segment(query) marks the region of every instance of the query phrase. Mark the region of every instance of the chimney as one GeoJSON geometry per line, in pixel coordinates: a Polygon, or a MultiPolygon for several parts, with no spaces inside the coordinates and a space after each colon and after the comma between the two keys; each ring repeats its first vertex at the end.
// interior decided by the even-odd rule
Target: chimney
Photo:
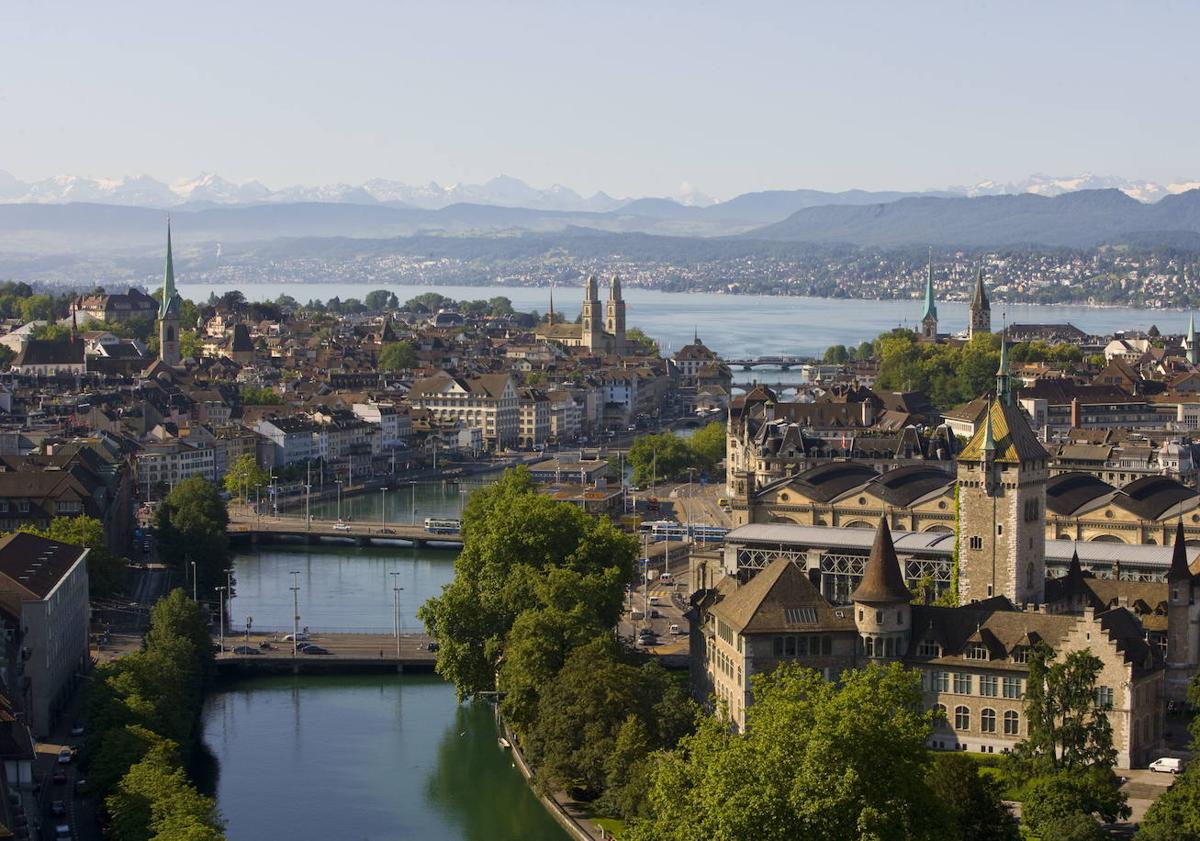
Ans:
{"type": "Polygon", "coordinates": [[[764,402],[764,416],[767,422],[774,421],[775,415],[775,404],[771,401],[764,402]]]}
{"type": "Polygon", "coordinates": [[[1077,397],[1073,397],[1071,401],[1071,428],[1080,428],[1080,404],[1077,397]]]}
{"type": "Polygon", "coordinates": [[[874,407],[870,400],[864,400],[860,403],[861,409],[861,419],[862,425],[865,429],[874,425],[875,416],[874,407]]]}

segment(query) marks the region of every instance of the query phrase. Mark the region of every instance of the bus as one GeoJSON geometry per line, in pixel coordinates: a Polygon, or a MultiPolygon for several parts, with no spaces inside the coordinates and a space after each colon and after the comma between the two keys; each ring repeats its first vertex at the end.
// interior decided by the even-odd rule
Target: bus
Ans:
{"type": "Polygon", "coordinates": [[[437,534],[457,534],[460,530],[462,522],[458,519],[429,517],[425,519],[424,526],[426,531],[437,534]]]}

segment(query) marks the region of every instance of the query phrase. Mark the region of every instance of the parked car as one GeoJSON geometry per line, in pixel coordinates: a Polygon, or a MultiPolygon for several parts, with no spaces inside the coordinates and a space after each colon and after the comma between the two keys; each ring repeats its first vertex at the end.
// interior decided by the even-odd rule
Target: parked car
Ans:
{"type": "Polygon", "coordinates": [[[347,532],[351,531],[351,527],[349,524],[339,521],[333,525],[334,530],[343,531],[347,532]]]}
{"type": "Polygon", "coordinates": [[[57,753],[57,762],[60,764],[67,764],[71,762],[74,756],[74,752],[72,748],[68,747],[64,747],[57,753]]]}
{"type": "Polygon", "coordinates": [[[383,527],[379,529],[379,533],[392,535],[397,534],[396,530],[392,528],[388,527],[383,527]]]}
{"type": "Polygon", "coordinates": [[[648,647],[653,646],[657,644],[657,638],[652,634],[646,636],[639,635],[637,642],[637,646],[648,647]]]}
{"type": "Polygon", "coordinates": [[[1182,769],[1182,760],[1175,757],[1160,757],[1149,764],[1148,769],[1154,772],[1177,774],[1181,773],[1182,769]]]}
{"type": "Polygon", "coordinates": [[[320,646],[314,644],[310,644],[305,646],[302,653],[306,655],[331,655],[330,651],[320,646]]]}
{"type": "Polygon", "coordinates": [[[66,804],[64,800],[58,799],[51,802],[51,812],[53,816],[60,817],[66,815],[66,804]]]}
{"type": "Polygon", "coordinates": [[[84,735],[85,731],[85,725],[81,722],[75,722],[72,727],[70,733],[73,736],[80,736],[84,735]]]}
{"type": "Polygon", "coordinates": [[[673,635],[680,635],[684,633],[679,624],[674,624],[674,623],[670,625],[669,631],[673,635]]]}
{"type": "Polygon", "coordinates": [[[259,649],[252,646],[242,645],[234,648],[232,653],[240,655],[256,655],[260,654],[259,649]]]}

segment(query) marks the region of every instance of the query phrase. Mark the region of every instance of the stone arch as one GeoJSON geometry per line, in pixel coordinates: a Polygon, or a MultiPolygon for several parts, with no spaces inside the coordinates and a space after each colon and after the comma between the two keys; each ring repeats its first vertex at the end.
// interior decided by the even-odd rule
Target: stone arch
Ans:
{"type": "Polygon", "coordinates": [[[846,528],[874,529],[876,526],[861,520],[856,520],[846,523],[844,523],[839,527],[846,528]]]}
{"type": "Polygon", "coordinates": [[[944,524],[939,523],[927,527],[923,531],[927,533],[953,533],[953,528],[944,524]]]}
{"type": "Polygon", "coordinates": [[[1113,543],[1125,543],[1125,541],[1119,536],[1111,534],[1100,534],[1089,539],[1088,542],[1113,543]]]}

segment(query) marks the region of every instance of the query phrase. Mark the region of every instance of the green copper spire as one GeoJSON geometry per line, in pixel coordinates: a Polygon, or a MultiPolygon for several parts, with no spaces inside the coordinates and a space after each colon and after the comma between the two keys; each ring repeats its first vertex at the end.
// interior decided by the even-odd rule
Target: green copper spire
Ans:
{"type": "Polygon", "coordinates": [[[173,314],[177,316],[179,308],[179,297],[175,287],[172,250],[170,221],[168,216],[167,229],[167,244],[164,279],[158,316],[160,320],[173,314]]]}
{"type": "Polygon", "coordinates": [[[1006,328],[1001,337],[1000,361],[996,374],[996,399],[1003,404],[1010,405],[1012,401],[1011,390],[1011,380],[1008,361],[1006,328]]]}
{"type": "Polygon", "coordinates": [[[927,270],[927,279],[925,295],[925,305],[922,320],[931,319],[937,320],[937,310],[934,295],[933,275],[932,266],[932,252],[930,248],[927,270]]]}

